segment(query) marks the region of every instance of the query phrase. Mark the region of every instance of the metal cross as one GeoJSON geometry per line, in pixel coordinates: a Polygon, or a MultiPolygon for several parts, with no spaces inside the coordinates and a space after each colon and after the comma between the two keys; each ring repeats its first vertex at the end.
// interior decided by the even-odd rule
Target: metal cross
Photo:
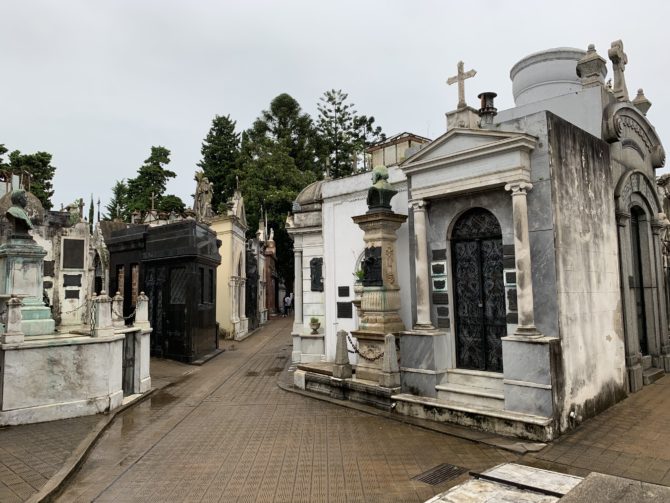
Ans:
{"type": "Polygon", "coordinates": [[[463,61],[459,61],[457,67],[458,72],[456,76],[448,78],[447,82],[448,86],[458,82],[458,96],[459,100],[458,102],[457,109],[463,108],[467,106],[465,99],[464,82],[466,79],[474,77],[476,74],[476,70],[473,69],[466,72],[464,70],[464,65],[463,61]]]}

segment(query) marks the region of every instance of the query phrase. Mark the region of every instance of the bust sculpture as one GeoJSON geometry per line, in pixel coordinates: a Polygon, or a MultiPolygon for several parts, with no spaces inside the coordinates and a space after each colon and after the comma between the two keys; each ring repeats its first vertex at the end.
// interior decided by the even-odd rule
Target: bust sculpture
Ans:
{"type": "Polygon", "coordinates": [[[377,166],[372,171],[372,181],[373,185],[369,188],[367,197],[368,213],[378,211],[391,210],[390,200],[398,193],[396,192],[388,181],[389,176],[388,169],[384,166],[377,166]]]}
{"type": "Polygon", "coordinates": [[[27,203],[27,198],[25,190],[20,189],[12,191],[11,198],[12,206],[6,211],[6,216],[12,225],[14,234],[19,236],[28,235],[28,230],[32,229],[33,227],[32,223],[25,210],[27,203]]]}

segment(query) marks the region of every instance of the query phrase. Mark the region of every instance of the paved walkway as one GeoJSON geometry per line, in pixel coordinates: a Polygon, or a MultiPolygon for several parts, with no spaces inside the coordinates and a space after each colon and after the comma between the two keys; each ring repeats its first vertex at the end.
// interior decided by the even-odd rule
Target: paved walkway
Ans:
{"type": "MultiPolygon", "coordinates": [[[[283,391],[275,384],[290,355],[290,319],[279,318],[242,342],[225,341],[227,351],[201,367],[152,359],[153,384],[165,387],[144,401],[119,414],[94,447],[79,471],[69,482],[57,501],[226,501],[290,502],[423,501],[466,479],[468,474],[434,487],[411,478],[444,462],[480,472],[506,460],[583,476],[594,471],[670,486],[670,375],[647,387],[539,452],[520,456],[514,453],[427,430],[349,408],[283,391]]],[[[106,417],[102,415],[40,424],[0,429],[0,503],[26,501],[58,470],[79,444],[106,417]]]]}
{"type": "Polygon", "coordinates": [[[278,319],[208,363],[183,381],[164,390],[119,416],[98,443],[87,460],[58,501],[151,501],[345,502],[421,502],[446,489],[455,481],[434,486],[411,480],[414,476],[445,462],[476,470],[482,470],[504,461],[518,459],[516,454],[283,391],[277,387],[276,380],[290,356],[290,319],[278,319]]]}

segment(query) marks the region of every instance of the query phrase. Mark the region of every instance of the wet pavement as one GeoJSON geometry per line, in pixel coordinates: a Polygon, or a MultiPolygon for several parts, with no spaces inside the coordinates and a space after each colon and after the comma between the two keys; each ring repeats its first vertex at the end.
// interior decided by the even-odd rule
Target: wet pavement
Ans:
{"type": "Polygon", "coordinates": [[[148,400],[122,413],[100,439],[79,471],[56,501],[171,501],[326,502],[423,501],[466,478],[467,474],[434,486],[411,479],[444,462],[478,471],[519,458],[516,454],[283,391],[276,385],[277,377],[290,358],[290,318],[273,321],[242,343],[228,343],[227,351],[174,384],[156,393],[148,400]]]}

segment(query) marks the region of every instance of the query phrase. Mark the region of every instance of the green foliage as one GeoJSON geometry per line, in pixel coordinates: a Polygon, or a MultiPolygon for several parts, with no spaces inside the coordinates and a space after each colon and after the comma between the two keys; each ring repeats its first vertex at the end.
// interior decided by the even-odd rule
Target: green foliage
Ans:
{"type": "Polygon", "coordinates": [[[0,144],[0,170],[3,170],[8,169],[9,166],[7,165],[3,159],[4,153],[5,155],[8,151],[4,144],[0,144]]]}
{"type": "Polygon", "coordinates": [[[158,205],[158,211],[170,213],[172,211],[178,214],[184,213],[185,209],[185,203],[178,196],[171,194],[167,194],[169,195],[162,196],[159,204],[158,205]]]}
{"type": "Polygon", "coordinates": [[[370,145],[386,138],[380,127],[374,127],[374,117],[358,116],[353,103],[347,103],[348,94],[333,89],[324,93],[318,106],[319,114],[317,121],[317,130],[319,134],[322,155],[326,160],[329,175],[333,178],[340,178],[368,168],[365,162],[364,150],[370,145]]]}
{"type": "Polygon", "coordinates": [[[315,180],[314,172],[301,172],[289,152],[282,143],[274,142],[268,138],[262,138],[258,141],[251,141],[246,133],[242,136],[241,172],[240,191],[244,197],[249,236],[253,236],[258,228],[261,208],[267,212],[269,225],[275,230],[275,240],[277,247],[277,266],[279,275],[289,283],[293,280],[292,243],[285,229],[285,219],[300,191],[307,185],[315,180]]]}
{"type": "Polygon", "coordinates": [[[144,212],[151,209],[152,203],[152,194],[155,198],[155,205],[157,206],[166,189],[167,180],[176,177],[176,173],[165,168],[170,161],[170,152],[167,148],[160,146],[152,146],[150,155],[139,169],[136,177],[128,180],[127,185],[127,208],[129,212],[138,211],[144,212]]]}
{"type": "Polygon", "coordinates": [[[113,220],[117,219],[128,222],[130,215],[127,204],[127,193],[128,189],[124,180],[118,180],[115,184],[112,190],[112,197],[105,208],[107,213],[104,218],[106,220],[113,220]]]}
{"type": "MultiPolygon", "coordinates": [[[[37,152],[33,154],[21,154],[21,151],[16,150],[9,154],[9,168],[12,173],[17,174],[26,173],[30,175],[29,189],[40,201],[45,210],[50,210],[52,207],[51,198],[54,193],[52,181],[55,173],[56,168],[51,165],[52,155],[46,152],[37,152]]],[[[3,144],[1,155],[7,152],[3,144]]]]}
{"type": "Polygon", "coordinates": [[[240,135],[235,132],[236,121],[231,120],[229,116],[222,116],[216,115],[212,122],[212,125],[201,147],[202,160],[198,164],[208,179],[213,185],[212,208],[217,209],[233,195],[235,188],[236,165],[239,154],[240,135]]]}
{"type": "Polygon", "coordinates": [[[273,99],[268,110],[263,111],[247,132],[248,140],[255,143],[266,139],[282,146],[293,160],[297,169],[302,172],[312,172],[316,178],[321,176],[322,170],[317,161],[317,155],[319,139],[311,117],[307,114],[302,112],[301,108],[297,101],[288,94],[284,93],[273,99]]]}

